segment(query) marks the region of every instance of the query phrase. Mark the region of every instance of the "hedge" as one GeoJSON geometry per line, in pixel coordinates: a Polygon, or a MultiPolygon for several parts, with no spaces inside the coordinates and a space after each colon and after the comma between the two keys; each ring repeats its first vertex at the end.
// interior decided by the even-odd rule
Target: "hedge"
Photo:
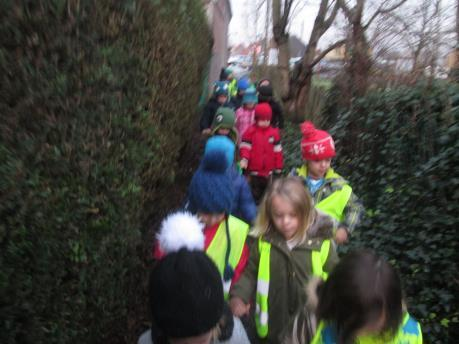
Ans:
{"type": "Polygon", "coordinates": [[[201,2],[191,0],[161,1],[135,0],[118,1],[60,0],[0,1],[0,174],[0,343],[98,343],[106,341],[117,343],[132,341],[140,318],[138,306],[144,302],[146,269],[142,255],[148,242],[148,222],[171,207],[169,193],[180,170],[177,160],[190,142],[204,70],[210,55],[210,36],[201,2]]]}
{"type": "MultiPolygon", "coordinates": [[[[330,122],[322,126],[329,128],[336,142],[338,159],[335,164],[339,173],[348,178],[356,192],[362,199],[366,208],[366,220],[351,241],[350,248],[362,246],[370,247],[386,256],[401,272],[406,292],[409,310],[422,324],[426,343],[456,343],[458,334],[459,318],[458,304],[459,284],[457,276],[459,257],[458,235],[459,191],[458,167],[459,163],[459,84],[435,82],[374,92],[363,98],[354,100],[351,110],[325,114],[324,118],[337,118],[337,122],[330,122]]],[[[332,93],[329,110],[335,108],[332,104],[337,98],[332,93]]]]}

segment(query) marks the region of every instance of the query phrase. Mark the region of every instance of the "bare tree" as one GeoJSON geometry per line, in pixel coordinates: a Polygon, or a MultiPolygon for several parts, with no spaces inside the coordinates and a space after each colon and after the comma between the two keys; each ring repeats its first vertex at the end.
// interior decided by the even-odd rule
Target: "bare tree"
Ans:
{"type": "Polygon", "coordinates": [[[296,68],[290,80],[287,94],[283,99],[289,113],[293,114],[293,120],[297,120],[302,118],[302,113],[308,101],[312,82],[313,70],[317,63],[331,51],[344,43],[344,40],[339,40],[317,55],[318,44],[320,39],[331,26],[337,14],[339,7],[338,1],[321,0],[319,8],[307,46],[301,62],[296,68]]]}
{"type": "Polygon", "coordinates": [[[394,75],[402,82],[413,83],[430,72],[430,77],[436,77],[441,65],[441,60],[445,54],[454,49],[455,43],[455,30],[451,29],[453,25],[452,5],[444,5],[445,1],[439,0],[424,0],[419,2],[405,5],[392,12],[381,15],[376,21],[375,26],[372,30],[371,49],[375,59],[383,55],[392,60],[394,67],[394,75]]]}
{"type": "Polygon", "coordinates": [[[392,12],[406,2],[406,0],[399,0],[394,4],[389,1],[381,1],[380,4],[370,17],[366,23],[364,23],[364,11],[367,0],[356,0],[353,6],[347,0],[338,0],[339,4],[349,23],[349,27],[348,38],[346,44],[346,49],[348,58],[347,71],[347,84],[343,90],[350,91],[345,97],[350,100],[355,96],[361,96],[365,94],[368,88],[368,83],[372,62],[369,46],[366,36],[366,31],[378,16],[392,12]]]}

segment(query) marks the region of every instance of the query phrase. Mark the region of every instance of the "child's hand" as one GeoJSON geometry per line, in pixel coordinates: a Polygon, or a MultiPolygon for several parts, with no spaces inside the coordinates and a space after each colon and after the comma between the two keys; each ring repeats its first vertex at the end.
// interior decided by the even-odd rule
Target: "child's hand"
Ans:
{"type": "Polygon", "coordinates": [[[348,235],[347,231],[344,227],[340,227],[336,230],[335,237],[335,241],[337,244],[341,244],[345,243],[348,239],[348,235]]]}
{"type": "Polygon", "coordinates": [[[250,304],[245,304],[243,300],[241,298],[237,297],[233,297],[230,301],[230,307],[233,314],[237,317],[241,317],[249,314],[250,306],[250,304]]]}
{"type": "Polygon", "coordinates": [[[239,165],[241,169],[247,169],[248,163],[249,162],[245,159],[241,159],[243,160],[240,160],[239,165]]]}

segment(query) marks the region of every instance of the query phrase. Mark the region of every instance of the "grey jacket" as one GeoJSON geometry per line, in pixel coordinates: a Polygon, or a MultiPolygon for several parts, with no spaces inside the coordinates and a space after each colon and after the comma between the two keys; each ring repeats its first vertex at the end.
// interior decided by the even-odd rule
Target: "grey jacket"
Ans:
{"type": "MultiPolygon", "coordinates": [[[[239,318],[234,317],[234,325],[232,337],[226,341],[220,341],[216,340],[211,343],[213,344],[250,344],[247,335],[243,326],[239,318]]],[[[143,333],[138,340],[137,344],[155,344],[152,342],[151,329],[143,333]]]]}

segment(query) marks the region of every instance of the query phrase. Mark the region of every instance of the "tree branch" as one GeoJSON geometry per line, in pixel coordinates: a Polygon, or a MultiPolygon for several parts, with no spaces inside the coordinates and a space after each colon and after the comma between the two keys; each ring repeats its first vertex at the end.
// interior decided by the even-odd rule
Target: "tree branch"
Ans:
{"type": "Polygon", "coordinates": [[[339,0],[337,0],[329,17],[324,21],[323,28],[323,32],[327,31],[333,22],[337,14],[339,7],[339,0]]]}
{"type": "Polygon", "coordinates": [[[346,40],[347,39],[343,39],[341,40],[336,42],[328,47],[323,51],[314,59],[310,65],[311,70],[318,62],[319,62],[331,51],[339,47],[344,44],[345,44],[346,40]]]}
{"type": "Polygon", "coordinates": [[[338,0],[339,5],[340,7],[343,11],[345,15],[348,19],[349,20],[351,20],[352,15],[351,11],[345,2],[345,0],[338,0]]]}
{"type": "Polygon", "coordinates": [[[382,6],[384,5],[381,5],[378,9],[372,16],[367,23],[368,24],[363,25],[363,29],[366,30],[371,24],[375,19],[375,18],[381,14],[385,14],[391,12],[399,7],[408,0],[402,0],[393,6],[386,9],[383,9],[382,6]]]}

